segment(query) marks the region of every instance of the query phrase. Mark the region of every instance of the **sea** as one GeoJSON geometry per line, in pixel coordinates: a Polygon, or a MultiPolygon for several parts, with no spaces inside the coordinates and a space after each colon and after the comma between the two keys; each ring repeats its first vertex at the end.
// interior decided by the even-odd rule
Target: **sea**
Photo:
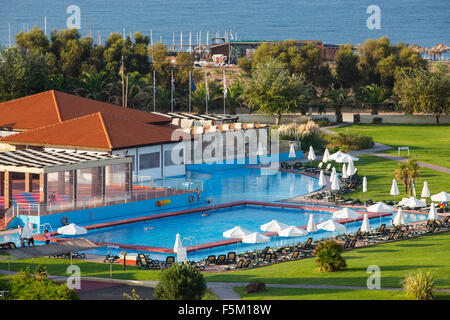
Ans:
{"type": "Polygon", "coordinates": [[[14,35],[20,31],[26,31],[35,26],[46,29],[49,36],[51,29],[62,29],[72,26],[78,27],[82,36],[92,35],[95,40],[103,43],[111,31],[128,34],[138,31],[151,37],[153,42],[161,41],[167,45],[180,44],[182,38],[183,44],[188,44],[190,32],[193,45],[200,41],[205,44],[207,34],[209,44],[213,36],[225,37],[229,40],[283,40],[287,39],[308,40],[321,40],[329,44],[362,43],[368,38],[389,37],[392,43],[400,42],[429,47],[439,43],[450,45],[450,2],[446,0],[289,0],[278,1],[258,0],[127,0],[0,0],[0,45],[9,46],[10,40],[14,46],[14,35]]]}

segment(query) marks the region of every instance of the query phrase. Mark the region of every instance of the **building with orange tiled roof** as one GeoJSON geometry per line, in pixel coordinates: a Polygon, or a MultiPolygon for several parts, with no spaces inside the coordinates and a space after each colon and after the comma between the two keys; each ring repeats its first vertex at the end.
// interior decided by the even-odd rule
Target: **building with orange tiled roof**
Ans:
{"type": "MultiPolygon", "coordinates": [[[[133,174],[151,176],[156,178],[181,175],[185,174],[185,165],[171,159],[172,150],[179,147],[179,140],[172,141],[172,133],[179,128],[171,123],[171,118],[162,115],[118,106],[69,94],[51,90],[0,104],[0,151],[10,151],[20,149],[31,148],[39,150],[64,150],[75,151],[104,152],[110,154],[125,154],[133,158],[133,174]]],[[[179,157],[184,157],[184,147],[179,152],[179,157]]]]}

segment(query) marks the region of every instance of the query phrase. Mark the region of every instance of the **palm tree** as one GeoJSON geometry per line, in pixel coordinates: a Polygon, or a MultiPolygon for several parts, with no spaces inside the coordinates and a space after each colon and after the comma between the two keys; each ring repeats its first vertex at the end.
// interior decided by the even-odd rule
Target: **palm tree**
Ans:
{"type": "Polygon", "coordinates": [[[408,168],[406,163],[400,163],[398,168],[394,171],[395,178],[398,180],[402,181],[402,182],[405,186],[405,193],[408,193],[409,179],[409,175],[408,168]]]}
{"type": "Polygon", "coordinates": [[[371,109],[371,114],[378,114],[379,107],[389,102],[390,94],[389,89],[385,87],[380,86],[376,84],[369,85],[360,87],[360,91],[358,95],[359,100],[362,102],[363,106],[371,109]]]}
{"type": "Polygon", "coordinates": [[[325,100],[329,102],[330,106],[332,106],[335,110],[336,118],[336,122],[339,123],[343,122],[342,112],[342,108],[347,105],[350,101],[350,96],[348,91],[344,89],[329,89],[325,94],[325,100]]]}
{"type": "Polygon", "coordinates": [[[407,165],[406,163],[408,174],[409,186],[410,190],[409,191],[409,195],[412,196],[413,184],[414,180],[420,177],[420,168],[418,165],[416,160],[412,159],[410,160],[408,160],[407,165]]]}
{"type": "Polygon", "coordinates": [[[84,72],[75,82],[76,88],[72,91],[76,94],[88,98],[96,100],[104,101],[108,101],[110,93],[110,87],[111,81],[106,72],[103,71],[99,72],[84,72]]]}
{"type": "Polygon", "coordinates": [[[227,90],[226,105],[230,110],[230,114],[236,114],[236,108],[241,105],[242,98],[241,95],[243,90],[239,80],[237,80],[229,86],[227,86],[227,90]]]}

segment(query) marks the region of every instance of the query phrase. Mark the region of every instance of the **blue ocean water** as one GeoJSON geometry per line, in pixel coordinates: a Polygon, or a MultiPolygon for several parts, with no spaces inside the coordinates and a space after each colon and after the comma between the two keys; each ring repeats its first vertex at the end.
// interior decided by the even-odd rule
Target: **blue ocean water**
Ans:
{"type": "Polygon", "coordinates": [[[35,26],[44,27],[44,16],[47,16],[47,31],[66,28],[66,21],[70,15],[66,12],[69,5],[76,5],[80,8],[81,26],[80,31],[83,36],[87,36],[89,28],[96,40],[99,31],[103,43],[111,32],[122,32],[124,28],[127,35],[138,30],[149,36],[152,29],[154,42],[161,40],[167,44],[172,44],[172,33],[175,32],[175,42],[180,43],[180,32],[183,32],[183,43],[187,44],[189,31],[193,31],[193,42],[196,42],[196,33],[201,31],[203,44],[208,30],[210,34],[218,32],[222,36],[231,29],[239,40],[317,39],[334,44],[351,43],[355,44],[362,43],[365,39],[387,36],[395,43],[401,41],[409,44],[416,43],[422,46],[432,46],[438,43],[449,43],[450,10],[447,0],[328,0],[316,1],[298,0],[272,1],[250,0],[230,0],[225,2],[201,0],[154,0],[150,1],[142,0],[127,1],[115,0],[0,0],[0,45],[8,45],[8,23],[12,34],[35,26]],[[378,5],[381,10],[381,29],[367,29],[366,21],[370,15],[366,11],[370,5],[378,5]]]}

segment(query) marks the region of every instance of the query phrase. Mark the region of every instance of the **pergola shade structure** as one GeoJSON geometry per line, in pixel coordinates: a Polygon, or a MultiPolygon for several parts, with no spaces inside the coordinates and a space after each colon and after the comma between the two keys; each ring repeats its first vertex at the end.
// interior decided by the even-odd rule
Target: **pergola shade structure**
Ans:
{"type": "Polygon", "coordinates": [[[86,195],[99,196],[104,196],[110,187],[122,188],[121,192],[132,192],[131,181],[132,173],[131,169],[132,157],[112,155],[104,153],[57,151],[24,149],[0,153],[0,196],[4,196],[4,207],[8,209],[12,205],[13,173],[24,174],[25,187],[23,191],[28,192],[33,192],[33,175],[39,175],[39,203],[45,203],[57,195],[66,196],[69,201],[77,200],[81,191],[86,195]]]}

